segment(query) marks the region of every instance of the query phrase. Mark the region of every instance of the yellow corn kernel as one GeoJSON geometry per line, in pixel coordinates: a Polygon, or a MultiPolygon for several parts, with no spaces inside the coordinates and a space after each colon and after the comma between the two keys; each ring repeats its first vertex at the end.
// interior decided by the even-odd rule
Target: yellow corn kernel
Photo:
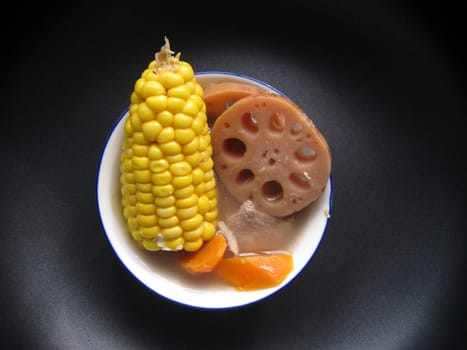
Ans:
{"type": "Polygon", "coordinates": [[[165,143],[159,144],[159,147],[164,154],[164,155],[169,156],[174,156],[179,155],[181,151],[181,147],[180,144],[175,141],[170,141],[165,143]]]}
{"type": "Polygon", "coordinates": [[[131,172],[133,169],[133,163],[131,159],[122,159],[122,164],[121,162],[120,170],[123,171],[131,172]]]}
{"type": "Polygon", "coordinates": [[[184,157],[185,161],[191,165],[193,167],[199,164],[201,160],[201,156],[200,152],[197,151],[193,153],[184,157]]]}
{"type": "Polygon", "coordinates": [[[199,96],[195,95],[196,87],[196,81],[194,79],[190,79],[190,81],[185,80],[185,86],[189,89],[191,94],[190,98],[193,98],[194,96],[198,97],[199,96]]]}
{"type": "Polygon", "coordinates": [[[195,186],[195,193],[199,196],[205,194],[206,190],[206,186],[205,182],[202,182],[195,186]]]}
{"type": "Polygon", "coordinates": [[[153,204],[137,203],[135,208],[137,213],[144,215],[152,215],[156,213],[156,206],[153,204]]]}
{"type": "Polygon", "coordinates": [[[171,126],[173,121],[173,114],[166,110],[164,110],[162,111],[156,115],[156,120],[164,127],[171,126]]]}
{"type": "Polygon", "coordinates": [[[207,192],[212,190],[216,188],[216,183],[215,178],[214,178],[210,179],[211,180],[205,182],[205,191],[207,192]]]}
{"type": "Polygon", "coordinates": [[[180,188],[176,189],[173,193],[175,197],[176,198],[178,199],[185,198],[193,194],[194,192],[194,186],[191,184],[184,188],[180,188]]]}
{"type": "Polygon", "coordinates": [[[199,110],[199,107],[197,103],[192,100],[191,100],[186,101],[186,102],[182,108],[181,112],[192,117],[194,117],[198,114],[199,110]]]}
{"type": "Polygon", "coordinates": [[[133,91],[130,96],[130,103],[133,104],[137,104],[143,101],[143,100],[137,93],[133,91]]]}
{"type": "Polygon", "coordinates": [[[162,207],[162,208],[171,206],[175,204],[176,202],[176,197],[169,195],[170,196],[162,197],[156,197],[154,201],[155,205],[159,206],[157,207],[162,207]]]}
{"type": "Polygon", "coordinates": [[[169,218],[173,216],[174,216],[177,211],[177,208],[174,206],[170,206],[172,207],[167,207],[163,208],[161,207],[156,209],[156,214],[157,214],[159,218],[169,218]]]}
{"type": "Polygon", "coordinates": [[[177,209],[177,217],[182,220],[184,220],[192,218],[198,213],[198,208],[195,204],[194,206],[186,208],[181,208],[177,209]]]}
{"type": "Polygon", "coordinates": [[[193,129],[187,128],[181,128],[179,129],[175,129],[175,133],[174,138],[180,145],[185,145],[192,141],[195,137],[195,133],[193,129]]]}
{"type": "Polygon", "coordinates": [[[166,90],[170,89],[180,85],[184,84],[184,80],[182,76],[181,75],[174,72],[168,71],[163,71],[158,74],[158,78],[159,82],[163,85],[166,90]]]}
{"type": "Polygon", "coordinates": [[[213,223],[206,221],[203,222],[204,228],[202,238],[205,241],[210,239],[214,236],[215,232],[215,227],[213,223]]]}
{"type": "Polygon", "coordinates": [[[137,217],[138,224],[145,227],[150,227],[155,225],[158,221],[158,219],[156,215],[144,215],[138,214],[137,217]]]}
{"type": "Polygon", "coordinates": [[[173,177],[170,171],[166,170],[166,171],[159,172],[154,174],[152,174],[152,184],[157,185],[166,185],[171,183],[173,177]]]}
{"type": "Polygon", "coordinates": [[[198,168],[194,168],[192,172],[193,185],[195,185],[195,186],[199,184],[203,181],[205,176],[205,172],[202,169],[198,168]]]}
{"type": "Polygon", "coordinates": [[[188,87],[184,85],[179,85],[181,86],[176,86],[167,91],[167,96],[170,97],[175,97],[183,100],[187,100],[190,97],[191,93],[188,87]]]}
{"type": "Polygon", "coordinates": [[[161,232],[165,240],[172,240],[179,237],[183,234],[183,229],[178,225],[177,225],[170,227],[161,229],[161,232]]]}
{"type": "Polygon", "coordinates": [[[159,217],[158,222],[159,226],[162,228],[167,228],[172,227],[178,224],[180,220],[179,220],[177,216],[170,216],[172,217],[165,218],[159,217]]]}
{"type": "Polygon", "coordinates": [[[167,110],[174,114],[181,112],[185,109],[184,108],[186,102],[182,99],[175,97],[168,97],[167,100],[167,110]]]}
{"type": "Polygon", "coordinates": [[[197,213],[192,217],[188,219],[182,220],[180,222],[180,226],[185,230],[189,230],[187,231],[193,230],[200,226],[203,222],[203,216],[197,213]]]}
{"type": "Polygon", "coordinates": [[[157,197],[166,197],[174,193],[174,187],[170,184],[166,184],[168,185],[154,185],[152,190],[152,194],[157,197]]]}
{"type": "Polygon", "coordinates": [[[148,239],[154,239],[160,231],[160,228],[157,226],[153,226],[149,227],[141,227],[140,230],[140,235],[145,238],[148,239]]]}
{"type": "Polygon", "coordinates": [[[154,202],[154,196],[152,193],[140,192],[136,192],[135,199],[136,197],[136,203],[139,202],[147,204],[150,204],[154,202]]]}
{"type": "Polygon", "coordinates": [[[125,187],[126,189],[128,194],[135,194],[137,189],[138,189],[137,185],[133,184],[126,184],[125,187]]]}
{"type": "Polygon", "coordinates": [[[157,159],[159,160],[154,160],[150,161],[149,166],[150,170],[154,173],[159,173],[164,171],[168,169],[169,168],[169,164],[167,160],[165,159],[157,159]]]}
{"type": "Polygon", "coordinates": [[[148,169],[149,165],[149,160],[147,157],[143,157],[135,156],[132,159],[132,167],[135,169],[141,170],[144,169],[148,169]]]}
{"type": "Polygon", "coordinates": [[[194,230],[188,231],[184,231],[183,235],[184,239],[188,241],[192,241],[196,240],[202,236],[204,229],[204,225],[201,225],[194,230]]]}
{"type": "Polygon", "coordinates": [[[131,120],[128,118],[125,122],[124,130],[126,135],[131,136],[133,134],[134,130],[131,124],[131,120]]]}
{"type": "Polygon", "coordinates": [[[199,198],[197,206],[198,210],[198,212],[202,215],[206,214],[209,211],[210,207],[209,199],[207,196],[203,195],[202,194],[199,198]]]}
{"type": "Polygon", "coordinates": [[[171,164],[175,163],[180,162],[184,159],[184,155],[181,153],[174,155],[167,155],[166,154],[165,159],[171,164]]]}
{"type": "Polygon", "coordinates": [[[169,169],[171,173],[175,176],[183,176],[192,173],[192,168],[190,164],[185,161],[181,161],[181,162],[174,163],[169,166],[169,169]]]}
{"type": "Polygon", "coordinates": [[[186,155],[188,155],[198,151],[200,142],[200,138],[199,137],[195,137],[192,141],[182,147],[182,152],[186,155]]]}
{"type": "Polygon", "coordinates": [[[199,166],[202,170],[206,172],[212,169],[213,167],[213,163],[212,158],[209,157],[204,160],[204,161],[199,164],[199,166]]]}
{"type": "Polygon", "coordinates": [[[145,83],[145,79],[139,78],[135,83],[134,87],[134,91],[137,95],[142,96],[142,90],[145,83]]]}
{"type": "Polygon", "coordinates": [[[127,218],[132,217],[137,215],[137,209],[133,206],[126,206],[124,210],[124,216],[127,218]]]}
{"type": "Polygon", "coordinates": [[[131,148],[134,156],[147,156],[149,147],[150,146],[146,145],[133,144],[131,148]]]}
{"type": "Polygon", "coordinates": [[[200,139],[199,150],[200,152],[205,151],[210,143],[210,136],[208,135],[202,135],[201,137],[200,135],[200,139]]]}
{"type": "Polygon", "coordinates": [[[177,113],[174,115],[173,122],[173,127],[177,129],[183,129],[190,128],[193,122],[193,117],[184,113],[177,113]]]}
{"type": "Polygon", "coordinates": [[[132,193],[136,193],[136,191],[137,191],[145,193],[150,193],[152,190],[152,184],[150,183],[137,183],[135,184],[131,184],[128,190],[131,191],[132,189],[133,186],[134,188],[134,192],[132,193]]]}
{"type": "Polygon", "coordinates": [[[137,131],[141,130],[141,121],[137,113],[134,113],[130,115],[129,119],[131,127],[133,131],[137,131]]]}
{"type": "Polygon", "coordinates": [[[136,193],[135,195],[131,195],[127,197],[127,201],[128,201],[127,205],[136,205],[136,204],[138,200],[136,196],[136,193]]]}
{"type": "Polygon", "coordinates": [[[199,117],[195,117],[193,121],[192,126],[191,126],[194,132],[198,135],[202,135],[205,123],[206,122],[202,121],[199,117]]]}
{"type": "Polygon", "coordinates": [[[154,144],[151,144],[148,149],[148,158],[152,160],[158,160],[162,158],[164,156],[158,145],[154,144]]]}
{"type": "Polygon", "coordinates": [[[172,180],[172,183],[173,187],[177,189],[184,188],[192,184],[192,175],[190,174],[186,174],[188,175],[178,176],[174,176],[172,180]]]}
{"type": "Polygon", "coordinates": [[[141,128],[144,135],[147,141],[152,142],[156,141],[160,135],[161,131],[162,132],[163,128],[159,122],[155,120],[151,120],[144,123],[141,128]]]}
{"type": "Polygon", "coordinates": [[[217,208],[217,198],[215,195],[214,197],[209,199],[209,210],[213,210],[213,209],[217,208]]]}
{"type": "Polygon", "coordinates": [[[185,241],[183,248],[184,249],[189,252],[193,252],[199,250],[203,244],[203,240],[202,238],[198,238],[195,240],[185,241]]]}
{"type": "Polygon", "coordinates": [[[146,81],[143,86],[141,90],[141,96],[146,99],[152,96],[163,95],[165,95],[166,91],[166,90],[163,85],[156,81],[146,81]]]}
{"type": "Polygon", "coordinates": [[[151,172],[147,169],[143,169],[145,170],[134,170],[134,179],[136,183],[147,183],[151,182],[151,172]]]}
{"type": "Polygon", "coordinates": [[[145,249],[151,251],[158,251],[162,249],[152,240],[144,239],[143,241],[142,239],[142,244],[145,249]]]}
{"type": "Polygon", "coordinates": [[[168,249],[174,251],[182,250],[184,247],[184,241],[183,237],[179,237],[177,238],[172,240],[166,241],[165,246],[166,244],[166,249],[168,249]]]}
{"type": "Polygon", "coordinates": [[[127,183],[133,183],[135,182],[134,178],[134,174],[132,173],[125,173],[124,176],[124,182],[127,183]]]}
{"type": "Polygon", "coordinates": [[[213,199],[216,198],[217,193],[216,189],[212,189],[214,190],[206,191],[205,194],[209,199],[213,199]]]}
{"type": "Polygon", "coordinates": [[[159,95],[157,96],[152,96],[147,98],[145,104],[155,113],[159,113],[162,111],[166,110],[167,106],[167,97],[164,95],[159,95]]]}
{"type": "MultiPolygon", "coordinates": [[[[180,62],[177,71],[177,73],[181,75],[184,80],[184,82],[188,82],[192,80],[194,77],[194,72],[190,64],[189,64],[185,62],[180,62]]],[[[191,91],[189,92],[195,92],[193,91],[189,90],[191,91]]]]}
{"type": "Polygon", "coordinates": [[[199,197],[195,194],[193,194],[185,198],[179,199],[177,199],[175,203],[176,207],[181,209],[191,207],[197,204],[199,200],[199,197]]]}
{"type": "Polygon", "coordinates": [[[132,230],[130,231],[132,236],[134,240],[139,241],[143,240],[143,236],[141,235],[140,230],[132,230]]]}
{"type": "Polygon", "coordinates": [[[204,96],[204,91],[202,87],[197,83],[196,85],[195,94],[199,96],[201,98],[205,97],[204,96]]]}
{"type": "Polygon", "coordinates": [[[130,104],[129,111],[128,110],[129,114],[130,115],[137,113],[138,109],[138,105],[140,104],[130,104]]]}
{"type": "Polygon", "coordinates": [[[211,167],[211,169],[204,172],[204,178],[203,178],[205,182],[209,181],[214,178],[214,171],[211,167]]]}
{"type": "Polygon", "coordinates": [[[144,136],[143,132],[139,131],[135,131],[133,135],[133,142],[137,144],[147,145],[150,143],[144,136]]]}
{"type": "Polygon", "coordinates": [[[217,208],[214,209],[204,214],[204,219],[207,221],[211,222],[217,219],[218,213],[218,212],[217,208]]]}
{"type": "Polygon", "coordinates": [[[130,229],[137,229],[139,228],[139,224],[136,218],[137,217],[129,217],[128,221],[130,229]]]}
{"type": "Polygon", "coordinates": [[[160,146],[160,144],[172,141],[174,138],[174,131],[173,127],[169,127],[166,127],[161,130],[157,138],[157,142],[159,143],[159,148],[160,146]]]}
{"type": "Polygon", "coordinates": [[[155,115],[153,110],[145,103],[143,102],[138,105],[138,116],[141,121],[143,123],[147,121],[153,120],[155,119],[155,115]]]}

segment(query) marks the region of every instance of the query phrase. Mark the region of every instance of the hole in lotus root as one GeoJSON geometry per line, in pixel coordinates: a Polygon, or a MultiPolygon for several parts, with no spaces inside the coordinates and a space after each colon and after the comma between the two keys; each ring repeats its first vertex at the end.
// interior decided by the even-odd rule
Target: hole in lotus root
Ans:
{"type": "Polygon", "coordinates": [[[310,181],[311,179],[308,173],[306,172],[302,172],[304,173],[292,173],[290,176],[290,181],[297,186],[305,189],[310,187],[310,181]]]}
{"type": "Polygon", "coordinates": [[[245,184],[253,180],[254,178],[254,173],[249,169],[243,169],[237,174],[236,178],[236,182],[239,184],[245,184]]]}
{"type": "Polygon", "coordinates": [[[281,132],[284,130],[285,126],[285,116],[282,114],[276,112],[276,113],[273,114],[270,119],[270,129],[276,132],[281,132]]]}
{"type": "Polygon", "coordinates": [[[295,156],[297,160],[305,162],[307,161],[311,161],[315,159],[317,155],[315,150],[313,148],[309,147],[301,147],[295,152],[295,156]]]}
{"type": "Polygon", "coordinates": [[[262,193],[264,197],[267,201],[272,202],[279,201],[283,196],[283,189],[281,185],[278,181],[272,180],[264,183],[262,187],[262,193]]]}
{"type": "Polygon", "coordinates": [[[294,125],[291,130],[291,134],[293,135],[297,135],[303,130],[303,126],[301,124],[297,123],[295,124],[294,125]]]}
{"type": "Polygon", "coordinates": [[[245,154],[246,150],[246,145],[240,140],[236,138],[230,138],[223,141],[223,150],[226,154],[231,156],[232,157],[237,157],[237,158],[241,157],[245,154]]]}
{"type": "Polygon", "coordinates": [[[253,133],[257,133],[258,131],[258,126],[257,121],[254,115],[251,115],[250,113],[246,113],[242,115],[242,120],[241,118],[243,128],[247,131],[253,133]]]}
{"type": "Polygon", "coordinates": [[[225,103],[225,109],[227,109],[233,105],[236,101],[234,100],[227,100],[225,103]]]}

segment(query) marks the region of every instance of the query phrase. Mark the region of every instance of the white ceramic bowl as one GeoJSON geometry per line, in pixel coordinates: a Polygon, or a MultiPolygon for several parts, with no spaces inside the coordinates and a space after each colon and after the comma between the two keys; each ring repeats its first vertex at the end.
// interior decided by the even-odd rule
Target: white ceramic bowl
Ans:
{"type": "MultiPolygon", "coordinates": [[[[98,170],[97,185],[97,202],[101,222],[108,240],[114,251],[118,257],[131,274],[145,286],[156,293],[172,301],[188,306],[209,309],[220,309],[237,307],[253,303],[272,295],[290,283],[302,270],[308,263],[317,249],[324,235],[331,210],[332,194],[332,181],[330,177],[325,190],[319,199],[301,212],[298,218],[299,227],[289,248],[294,258],[294,269],[281,284],[273,288],[254,291],[239,291],[215,278],[212,273],[205,276],[192,276],[185,273],[177,266],[177,253],[167,252],[147,252],[140,248],[133,240],[127,230],[120,205],[120,189],[119,176],[120,155],[123,136],[124,122],[129,110],[125,110],[115,123],[105,143],[98,170]]],[[[196,73],[197,81],[203,86],[213,82],[228,81],[249,83],[268,91],[284,95],[280,91],[261,81],[244,75],[216,71],[196,73]]]]}

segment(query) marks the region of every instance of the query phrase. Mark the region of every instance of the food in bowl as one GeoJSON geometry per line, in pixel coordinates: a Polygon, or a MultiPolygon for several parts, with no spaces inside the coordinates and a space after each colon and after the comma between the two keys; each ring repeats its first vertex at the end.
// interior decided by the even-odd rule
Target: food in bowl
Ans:
{"type": "MultiPolygon", "coordinates": [[[[195,75],[190,65],[173,55],[167,41],[161,50],[136,82],[129,109],[124,119],[120,168],[121,202],[128,234],[140,249],[138,260],[157,261],[157,268],[163,265],[176,280],[187,279],[196,285],[211,286],[219,282],[219,278],[240,290],[274,289],[297,274],[309,257],[298,255],[298,265],[294,262],[298,232],[306,225],[306,208],[320,199],[319,193],[313,198],[303,195],[299,203],[308,202],[303,206],[292,210],[288,204],[280,211],[268,210],[252,192],[245,197],[238,197],[235,188],[262,178],[261,168],[266,164],[272,168],[291,157],[301,166],[309,165],[319,158],[325,159],[321,168],[323,182],[311,182],[314,178],[304,169],[301,175],[288,175],[287,181],[292,181],[299,193],[309,186],[329,191],[331,158],[325,139],[299,108],[272,88],[251,79],[238,78],[242,83],[233,83],[225,74],[195,75]],[[239,133],[226,138],[225,125],[236,122],[232,112],[246,101],[260,101],[270,108],[277,100],[285,110],[279,109],[267,124],[269,131],[265,136],[257,134],[255,141],[245,140],[239,133]],[[269,159],[263,150],[251,158],[253,163],[235,173],[227,171],[225,161],[239,149],[255,149],[254,144],[269,144],[274,141],[269,159]],[[286,152],[283,144],[274,139],[284,139],[283,132],[289,133],[286,137],[318,142],[318,152],[302,146],[286,152]],[[272,158],[278,149],[284,158],[272,158]],[[289,126],[288,113],[294,115],[289,126]],[[240,148],[234,144],[240,140],[240,148]]],[[[265,125],[260,113],[242,114],[240,128],[229,129],[254,133],[265,125]]],[[[282,190],[275,192],[276,185],[264,186],[261,193],[263,200],[278,203],[284,198],[291,197],[286,186],[276,179],[282,190]]]]}

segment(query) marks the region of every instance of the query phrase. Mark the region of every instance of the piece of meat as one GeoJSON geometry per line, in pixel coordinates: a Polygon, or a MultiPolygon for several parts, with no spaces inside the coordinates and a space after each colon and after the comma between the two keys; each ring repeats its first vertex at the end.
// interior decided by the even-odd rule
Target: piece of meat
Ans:
{"type": "Polygon", "coordinates": [[[233,236],[235,240],[232,249],[235,254],[248,253],[256,253],[268,251],[286,250],[286,242],[289,241],[292,228],[292,218],[284,219],[271,216],[256,209],[254,203],[247,199],[238,210],[227,217],[225,221],[226,229],[223,225],[219,225],[221,230],[225,231],[230,230],[230,232],[223,232],[230,236],[230,242],[233,236]]]}
{"type": "Polygon", "coordinates": [[[278,95],[262,93],[263,94],[244,97],[223,112],[216,120],[211,131],[214,164],[216,172],[227,190],[241,203],[248,199],[252,200],[260,211],[273,216],[283,217],[295,213],[314,201],[320,196],[326,185],[331,172],[331,154],[326,140],[312,122],[298,106],[288,99],[278,95]]]}

